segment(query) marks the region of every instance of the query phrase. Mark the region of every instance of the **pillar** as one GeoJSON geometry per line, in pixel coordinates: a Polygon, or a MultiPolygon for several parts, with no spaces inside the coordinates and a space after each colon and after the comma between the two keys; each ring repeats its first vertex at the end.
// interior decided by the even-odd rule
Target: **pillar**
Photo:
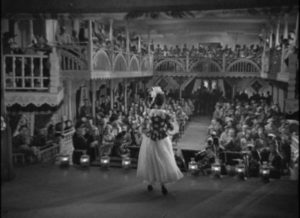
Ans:
{"type": "Polygon", "coordinates": [[[280,43],[279,40],[280,35],[279,37],[280,33],[280,21],[278,18],[276,29],[276,35],[275,42],[275,46],[279,46],[280,43]]]}
{"type": "Polygon", "coordinates": [[[284,18],[284,28],[283,37],[284,39],[288,39],[288,15],[289,14],[285,13],[284,18]]]}
{"type": "Polygon", "coordinates": [[[78,18],[74,18],[76,19],[73,19],[73,30],[76,31],[77,35],[76,35],[78,39],[80,27],[80,20],[78,18]]]}
{"type": "Polygon", "coordinates": [[[273,28],[271,28],[269,39],[269,48],[272,48],[273,46],[273,28]]]}
{"type": "Polygon", "coordinates": [[[113,85],[113,81],[114,80],[110,79],[110,99],[111,109],[113,109],[113,102],[114,104],[113,99],[113,94],[114,96],[113,92],[114,90],[112,89],[114,89],[113,85]]]}
{"type": "Polygon", "coordinates": [[[91,80],[91,84],[92,96],[92,115],[94,119],[96,116],[96,107],[95,109],[96,105],[95,103],[96,101],[96,82],[95,80],[91,80]]]}
{"type": "Polygon", "coordinates": [[[93,55],[93,33],[92,24],[92,20],[88,20],[88,66],[90,73],[93,71],[93,57],[92,59],[93,55]]]}
{"type": "Polygon", "coordinates": [[[129,31],[128,24],[126,24],[126,52],[129,53],[130,51],[130,40],[129,31]]]}
{"type": "Polygon", "coordinates": [[[124,79],[124,103],[125,111],[126,115],[128,110],[127,109],[127,81],[128,80],[124,79]]]}
{"type": "Polygon", "coordinates": [[[55,45],[56,42],[55,37],[57,29],[57,20],[51,19],[46,19],[45,22],[45,31],[46,35],[45,37],[47,40],[49,45],[55,45]]]}
{"type": "MultiPolygon", "coordinates": [[[[4,71],[2,69],[1,74],[1,117],[3,117],[6,124],[6,128],[2,131],[1,132],[1,181],[7,181],[12,180],[15,176],[12,160],[12,136],[8,118],[6,111],[5,100],[4,95],[5,97],[5,94],[4,71]]],[[[1,39],[1,60],[2,64],[4,62],[3,53],[3,42],[1,39]]]]}
{"type": "Polygon", "coordinates": [[[295,35],[295,45],[298,49],[298,36],[299,32],[298,34],[299,30],[299,13],[298,11],[296,20],[295,35]]]}
{"type": "Polygon", "coordinates": [[[138,38],[138,53],[141,53],[141,35],[139,35],[138,38]]]}
{"type": "Polygon", "coordinates": [[[113,19],[110,19],[110,23],[108,24],[110,24],[109,29],[109,39],[111,42],[112,44],[113,42],[113,19]]]}
{"type": "Polygon", "coordinates": [[[295,99],[296,81],[297,66],[298,62],[297,55],[295,54],[291,54],[289,57],[289,64],[288,68],[289,76],[288,88],[287,97],[289,99],[295,99]]]}

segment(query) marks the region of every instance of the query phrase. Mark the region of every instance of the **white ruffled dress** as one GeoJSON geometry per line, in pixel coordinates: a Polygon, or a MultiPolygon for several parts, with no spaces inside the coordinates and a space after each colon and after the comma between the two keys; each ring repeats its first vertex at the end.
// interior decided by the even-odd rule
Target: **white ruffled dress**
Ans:
{"type": "Polygon", "coordinates": [[[152,184],[155,183],[167,183],[174,182],[182,178],[183,175],[177,165],[175,159],[171,140],[167,133],[171,126],[170,121],[170,116],[165,110],[159,109],[152,109],[149,114],[150,120],[150,129],[147,134],[143,134],[143,137],[138,160],[137,176],[147,182],[152,184]]]}

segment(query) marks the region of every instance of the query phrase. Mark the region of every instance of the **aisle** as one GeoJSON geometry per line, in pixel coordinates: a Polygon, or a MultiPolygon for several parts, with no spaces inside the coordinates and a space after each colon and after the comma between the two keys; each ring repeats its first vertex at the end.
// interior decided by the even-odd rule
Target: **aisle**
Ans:
{"type": "Polygon", "coordinates": [[[206,139],[207,139],[208,126],[209,126],[211,120],[210,116],[199,116],[201,117],[196,117],[191,120],[188,125],[181,139],[179,140],[178,144],[179,148],[187,150],[200,150],[202,149],[206,139]]]}

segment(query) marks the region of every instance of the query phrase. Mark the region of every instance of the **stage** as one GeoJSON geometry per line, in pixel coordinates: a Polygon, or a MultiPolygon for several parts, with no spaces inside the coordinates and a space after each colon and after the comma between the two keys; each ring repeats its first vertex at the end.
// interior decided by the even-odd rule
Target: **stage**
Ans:
{"type": "Polygon", "coordinates": [[[221,179],[214,179],[208,176],[201,176],[196,177],[185,174],[184,178],[176,183],[168,185],[169,195],[163,197],[158,186],[154,187],[154,191],[150,193],[146,191],[146,185],[136,178],[136,169],[125,171],[120,168],[114,168],[104,171],[97,167],[91,167],[85,170],[78,168],[61,169],[57,166],[51,165],[33,165],[16,168],[16,177],[13,181],[2,184],[1,204],[2,218],[94,218],[126,218],[152,218],[156,217],[167,218],[181,218],[185,217],[194,218],[212,218],[216,217],[241,218],[275,217],[294,218],[298,217],[298,181],[292,181],[284,177],[279,180],[273,180],[266,185],[258,178],[251,178],[246,181],[240,181],[234,177],[225,176],[221,179]]]}

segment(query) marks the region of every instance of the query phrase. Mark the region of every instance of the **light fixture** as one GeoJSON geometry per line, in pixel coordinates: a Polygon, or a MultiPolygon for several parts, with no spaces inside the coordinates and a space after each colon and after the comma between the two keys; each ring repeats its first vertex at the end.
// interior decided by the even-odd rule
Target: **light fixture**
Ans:
{"type": "Polygon", "coordinates": [[[69,167],[70,163],[70,159],[69,155],[63,155],[61,156],[60,157],[60,167],[69,167]]]}
{"type": "Polygon", "coordinates": [[[100,159],[100,166],[103,168],[108,168],[110,163],[110,157],[108,156],[102,156],[100,159]]]}
{"type": "Polygon", "coordinates": [[[131,158],[129,157],[123,157],[122,160],[122,167],[125,169],[130,169],[131,165],[131,158]]]}
{"type": "Polygon", "coordinates": [[[196,163],[195,158],[191,158],[191,160],[188,165],[188,169],[191,174],[194,175],[198,174],[199,170],[197,162],[196,163]]]}
{"type": "Polygon", "coordinates": [[[246,171],[245,164],[241,163],[239,163],[236,167],[236,173],[239,179],[244,180],[248,179],[247,178],[246,175],[246,171]]]}
{"type": "Polygon", "coordinates": [[[269,182],[270,174],[270,168],[267,162],[263,162],[262,166],[260,168],[260,173],[261,177],[264,182],[269,182]]]}
{"type": "Polygon", "coordinates": [[[212,163],[211,170],[212,174],[214,177],[221,178],[221,166],[219,162],[217,160],[213,165],[212,163]]]}
{"type": "Polygon", "coordinates": [[[83,154],[80,158],[80,165],[83,167],[88,167],[90,163],[90,159],[89,155],[83,154]]]}

